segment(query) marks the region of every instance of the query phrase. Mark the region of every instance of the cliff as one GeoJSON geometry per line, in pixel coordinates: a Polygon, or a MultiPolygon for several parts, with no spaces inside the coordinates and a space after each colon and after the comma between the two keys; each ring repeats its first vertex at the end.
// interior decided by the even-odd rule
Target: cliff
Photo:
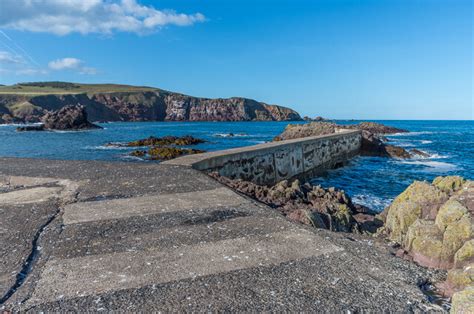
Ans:
{"type": "Polygon", "coordinates": [[[0,86],[0,123],[21,122],[37,122],[46,112],[59,109],[65,106],[79,104],[84,106],[91,121],[280,121],[301,120],[299,114],[291,109],[275,105],[271,105],[241,97],[213,99],[194,97],[155,88],[120,85],[88,84],[80,84],[57,82],[48,82],[46,83],[29,83],[10,86],[0,86]]]}

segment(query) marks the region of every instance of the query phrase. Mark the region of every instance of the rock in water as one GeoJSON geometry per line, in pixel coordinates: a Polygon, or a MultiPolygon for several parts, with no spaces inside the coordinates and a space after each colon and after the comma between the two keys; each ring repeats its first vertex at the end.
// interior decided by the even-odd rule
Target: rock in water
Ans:
{"type": "Polygon", "coordinates": [[[44,124],[44,129],[51,130],[74,130],[93,129],[102,128],[92,123],[87,120],[87,113],[84,106],[80,105],[69,105],[64,107],[57,111],[50,112],[43,116],[42,120],[44,124]]]}
{"type": "Polygon", "coordinates": [[[362,130],[362,139],[361,154],[368,156],[375,156],[399,158],[410,158],[411,154],[403,148],[397,146],[384,144],[382,134],[408,132],[405,130],[399,129],[372,122],[363,122],[357,125],[340,125],[329,122],[312,122],[307,124],[293,125],[288,125],[282,133],[274,139],[276,141],[292,139],[313,136],[317,136],[331,134],[335,133],[339,130],[344,129],[357,129],[362,130]]]}
{"type": "Polygon", "coordinates": [[[385,210],[385,223],[382,231],[392,240],[401,245],[406,254],[412,257],[414,261],[424,266],[445,269],[449,269],[447,282],[440,287],[449,295],[466,287],[474,284],[474,222],[474,181],[466,180],[458,176],[437,177],[432,183],[416,181],[394,200],[392,204],[385,210]]]}
{"type": "Polygon", "coordinates": [[[16,128],[16,131],[20,132],[31,131],[44,131],[44,125],[40,124],[42,125],[32,125],[20,126],[16,128]]]}

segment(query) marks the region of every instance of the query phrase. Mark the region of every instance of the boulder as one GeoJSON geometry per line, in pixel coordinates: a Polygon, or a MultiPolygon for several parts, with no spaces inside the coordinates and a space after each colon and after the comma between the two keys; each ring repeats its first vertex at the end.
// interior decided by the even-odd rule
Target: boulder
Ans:
{"type": "Polygon", "coordinates": [[[455,293],[452,297],[451,301],[451,305],[450,314],[463,314],[474,313],[474,286],[469,286],[463,290],[455,293]]]}
{"type": "Polygon", "coordinates": [[[443,289],[448,295],[465,287],[472,284],[474,261],[474,226],[473,222],[474,202],[474,186],[471,181],[458,176],[436,177],[431,184],[416,181],[397,197],[385,211],[385,223],[383,231],[389,239],[401,245],[404,252],[417,263],[424,266],[449,270],[447,282],[443,284],[443,289]]]}
{"type": "Polygon", "coordinates": [[[102,128],[92,123],[87,120],[87,113],[84,106],[80,105],[68,105],[56,111],[47,113],[43,116],[42,121],[44,125],[44,129],[49,130],[74,130],[93,129],[102,128]]]}

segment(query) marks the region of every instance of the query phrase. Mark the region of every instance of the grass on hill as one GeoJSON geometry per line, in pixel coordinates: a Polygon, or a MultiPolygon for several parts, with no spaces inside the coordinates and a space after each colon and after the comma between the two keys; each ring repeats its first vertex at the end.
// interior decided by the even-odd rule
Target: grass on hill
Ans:
{"type": "Polygon", "coordinates": [[[86,84],[62,82],[29,82],[27,83],[20,83],[9,86],[0,86],[0,94],[29,95],[60,94],[71,94],[88,93],[92,94],[97,93],[130,92],[158,91],[161,89],[150,87],[113,84],[86,84]]]}

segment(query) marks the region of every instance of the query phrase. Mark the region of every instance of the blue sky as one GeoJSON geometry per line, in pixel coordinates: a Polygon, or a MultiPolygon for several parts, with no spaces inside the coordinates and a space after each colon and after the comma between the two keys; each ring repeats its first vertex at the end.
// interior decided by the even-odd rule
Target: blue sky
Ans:
{"type": "Polygon", "coordinates": [[[125,0],[46,0],[34,7],[25,0],[1,0],[0,8],[0,84],[12,84],[17,82],[57,80],[92,83],[106,82],[153,86],[197,96],[210,97],[224,97],[241,96],[294,108],[303,115],[363,119],[474,119],[473,90],[473,9],[471,0],[333,0],[329,1],[307,0],[181,0],[177,1],[125,0]]]}

